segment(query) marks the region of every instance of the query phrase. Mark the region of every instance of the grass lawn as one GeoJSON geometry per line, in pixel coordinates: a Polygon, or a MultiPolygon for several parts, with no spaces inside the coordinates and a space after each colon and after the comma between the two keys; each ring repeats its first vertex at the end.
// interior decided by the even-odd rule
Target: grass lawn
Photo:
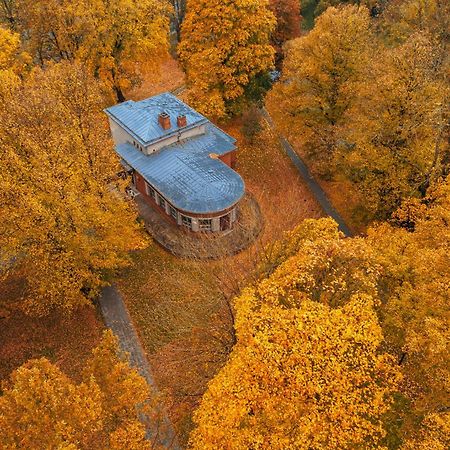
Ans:
{"type": "Polygon", "coordinates": [[[296,171],[282,151],[277,140],[267,128],[263,128],[251,144],[242,135],[242,118],[221,125],[224,130],[238,139],[238,172],[243,176],[247,188],[259,202],[264,218],[264,228],[257,242],[249,249],[235,256],[218,261],[202,262],[178,259],[152,242],[146,250],[133,254],[134,265],[122,273],[118,286],[124,297],[132,317],[137,327],[151,364],[157,384],[165,394],[170,415],[182,443],[186,443],[189,431],[192,427],[191,417],[209,381],[225,362],[232,343],[230,331],[231,320],[226,302],[248,281],[255,264],[255,255],[264,243],[277,238],[305,218],[321,216],[321,210],[299,178],[296,171]]]}
{"type": "Polygon", "coordinates": [[[70,316],[55,313],[43,318],[34,318],[26,316],[17,307],[23,281],[10,279],[0,286],[2,293],[2,304],[0,314],[0,381],[6,379],[12,371],[30,359],[44,357],[55,363],[67,374],[78,381],[84,364],[91,351],[99,342],[104,326],[94,307],[81,308],[70,316]]]}

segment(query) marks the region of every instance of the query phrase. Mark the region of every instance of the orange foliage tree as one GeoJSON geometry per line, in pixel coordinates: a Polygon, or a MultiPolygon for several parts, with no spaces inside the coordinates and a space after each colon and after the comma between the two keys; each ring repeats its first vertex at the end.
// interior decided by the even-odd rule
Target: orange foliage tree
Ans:
{"type": "Polygon", "coordinates": [[[404,444],[405,448],[445,448],[445,413],[450,389],[448,372],[449,334],[449,298],[450,271],[448,263],[450,244],[450,179],[439,181],[425,199],[406,202],[390,224],[381,224],[369,230],[367,237],[343,239],[332,219],[306,220],[281,240],[268,247],[265,257],[260,260],[257,272],[261,278],[235,300],[237,342],[226,365],[211,383],[195,416],[196,427],[190,439],[194,448],[216,448],[227,442],[235,442],[238,449],[257,445],[279,448],[309,448],[313,447],[344,448],[361,445],[365,448],[389,447],[404,444]],[[363,367],[378,368],[377,361],[383,361],[381,372],[373,372],[363,382],[364,387],[375,386],[369,395],[358,390],[359,371],[368,374],[363,367]],[[341,393],[338,384],[352,380],[351,387],[341,393]],[[416,434],[417,424],[424,416],[423,430],[416,434]],[[334,343],[344,351],[341,356],[333,350],[334,343]],[[320,403],[326,399],[331,402],[325,407],[320,403]],[[352,406],[343,406],[348,399],[352,406]],[[352,323],[362,327],[359,331],[352,323]]]}
{"type": "Polygon", "coordinates": [[[49,60],[56,61],[66,60],[80,62],[115,92],[119,101],[124,101],[123,90],[141,80],[141,68],[151,66],[153,70],[167,50],[169,27],[169,4],[164,1],[154,0],[92,0],[17,0],[16,10],[19,24],[29,51],[42,66],[49,60]]]}
{"type": "Polygon", "coordinates": [[[119,351],[116,337],[108,330],[98,347],[94,349],[83,375],[83,380],[78,383],[66,376],[60,369],[45,358],[29,361],[12,373],[10,380],[4,383],[3,393],[0,397],[0,441],[2,448],[17,449],[53,448],[76,449],[109,448],[117,450],[125,448],[136,449],[147,449],[154,448],[145,438],[145,421],[152,417],[155,398],[145,380],[135,369],[131,369],[123,355],[119,351]]]}
{"type": "Polygon", "coordinates": [[[2,276],[13,273],[24,279],[24,307],[27,312],[44,314],[53,308],[61,308],[67,311],[87,303],[97,294],[107,275],[128,264],[128,251],[143,247],[145,240],[136,221],[137,214],[132,204],[127,201],[124,194],[125,182],[116,176],[120,169],[119,161],[115,155],[106,120],[102,111],[105,100],[97,82],[80,67],[61,63],[45,71],[38,70],[24,83],[13,88],[0,107],[0,201],[2,205],[0,212],[0,259],[3,266],[2,276]]]}
{"type": "Polygon", "coordinates": [[[248,0],[244,1],[232,0],[189,0],[187,4],[187,11],[182,27],[182,39],[178,49],[180,59],[185,69],[189,88],[189,100],[199,111],[209,116],[220,117],[240,110],[245,100],[260,98],[268,81],[267,73],[274,65],[274,50],[270,43],[270,36],[275,26],[275,19],[268,7],[268,0],[248,0]]]}
{"type": "Polygon", "coordinates": [[[281,58],[283,44],[287,41],[297,37],[300,35],[301,14],[300,13],[300,0],[270,0],[270,8],[273,12],[276,18],[277,22],[276,28],[272,34],[272,42],[277,51],[278,60],[281,58]]]}
{"type": "Polygon", "coordinates": [[[191,435],[192,448],[219,448],[232,441],[235,448],[248,448],[256,445],[273,448],[307,448],[325,446],[338,449],[360,445],[378,449],[384,436],[383,416],[389,410],[400,375],[393,358],[380,350],[383,338],[370,292],[375,293],[370,266],[365,271],[356,261],[351,267],[352,257],[359,254],[357,261],[367,261],[362,242],[336,256],[334,264],[327,261],[331,249],[341,241],[335,224],[329,218],[316,221],[307,221],[288,236],[272,254],[273,266],[263,261],[261,273],[272,273],[254,286],[245,290],[235,301],[237,342],[228,362],[211,383],[194,418],[197,427],[191,435]]]}
{"type": "Polygon", "coordinates": [[[398,376],[391,357],[379,353],[383,336],[369,297],[355,296],[342,308],[334,309],[305,299],[298,308],[288,308],[262,303],[249,314],[246,303],[257,292],[245,291],[237,301],[237,306],[240,310],[237,327],[238,343],[226,365],[211,383],[194,418],[197,426],[191,437],[192,448],[202,449],[220,448],[231,442],[236,450],[258,446],[276,449],[295,448],[304,449],[325,447],[331,449],[340,449],[364,444],[365,448],[379,448],[379,441],[384,435],[381,417],[389,409],[391,394],[396,385],[398,376]]]}

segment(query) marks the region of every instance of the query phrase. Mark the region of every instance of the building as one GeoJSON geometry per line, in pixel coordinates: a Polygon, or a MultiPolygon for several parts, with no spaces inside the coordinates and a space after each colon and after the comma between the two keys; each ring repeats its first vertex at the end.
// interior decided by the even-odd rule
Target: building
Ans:
{"type": "Polygon", "coordinates": [[[237,207],[244,194],[245,189],[243,179],[233,169],[235,162],[235,139],[218,128],[204,117],[170,93],[164,93],[139,102],[129,101],[115,105],[105,110],[109,118],[112,135],[116,145],[116,150],[126,170],[132,177],[132,184],[151,206],[177,225],[193,232],[219,232],[231,229],[237,220],[237,207]]]}

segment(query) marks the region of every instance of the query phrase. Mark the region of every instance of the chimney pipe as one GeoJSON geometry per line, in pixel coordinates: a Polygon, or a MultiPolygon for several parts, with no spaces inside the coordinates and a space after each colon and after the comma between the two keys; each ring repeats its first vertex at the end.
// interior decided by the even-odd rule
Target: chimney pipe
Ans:
{"type": "Polygon", "coordinates": [[[186,116],[184,115],[179,115],[177,118],[177,125],[179,128],[184,127],[188,124],[187,123],[186,116]]]}
{"type": "Polygon", "coordinates": [[[161,112],[158,117],[158,121],[161,127],[165,130],[167,130],[171,128],[171,124],[170,117],[166,112],[161,112]]]}

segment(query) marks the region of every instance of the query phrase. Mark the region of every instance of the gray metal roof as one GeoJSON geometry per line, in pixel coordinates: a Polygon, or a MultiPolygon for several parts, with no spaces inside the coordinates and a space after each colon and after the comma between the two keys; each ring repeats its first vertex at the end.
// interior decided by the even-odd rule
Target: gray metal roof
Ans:
{"type": "Polygon", "coordinates": [[[165,93],[137,102],[130,100],[105,109],[105,112],[128,131],[135,139],[145,146],[177,133],[181,129],[176,126],[177,122],[177,116],[181,115],[185,115],[187,120],[187,126],[182,128],[187,130],[208,122],[206,118],[181,101],[171,93],[165,93]],[[161,112],[166,112],[170,117],[172,128],[165,130],[158,124],[158,117],[161,112]]]}
{"type": "Polygon", "coordinates": [[[116,151],[124,161],[138,172],[166,198],[173,206],[184,211],[201,214],[214,212],[223,210],[233,205],[241,199],[244,194],[244,183],[240,175],[230,168],[223,162],[211,156],[211,154],[222,155],[234,149],[234,139],[207,121],[206,134],[181,141],[150,155],[146,155],[129,143],[116,146],[116,151]]]}

